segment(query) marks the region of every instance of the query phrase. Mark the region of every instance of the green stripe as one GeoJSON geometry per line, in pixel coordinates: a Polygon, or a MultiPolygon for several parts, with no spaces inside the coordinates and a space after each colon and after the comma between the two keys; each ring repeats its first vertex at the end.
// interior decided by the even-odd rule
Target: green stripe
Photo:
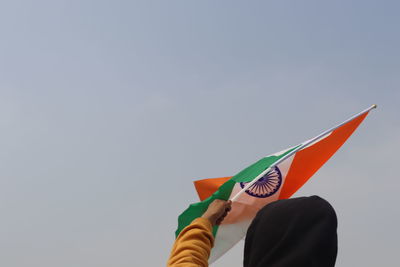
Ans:
{"type": "MultiPolygon", "coordinates": [[[[237,182],[250,182],[262,172],[266,169],[277,160],[290,152],[296,148],[295,147],[277,156],[272,156],[266,157],[253,164],[240,172],[222,185],[213,195],[206,199],[200,202],[192,204],[178,217],[178,227],[175,233],[176,237],[180,234],[179,233],[195,219],[202,216],[207,209],[210,203],[216,199],[228,200],[231,194],[232,190],[234,186],[237,182]]],[[[218,229],[218,225],[213,228],[214,237],[216,234],[218,229]]]]}

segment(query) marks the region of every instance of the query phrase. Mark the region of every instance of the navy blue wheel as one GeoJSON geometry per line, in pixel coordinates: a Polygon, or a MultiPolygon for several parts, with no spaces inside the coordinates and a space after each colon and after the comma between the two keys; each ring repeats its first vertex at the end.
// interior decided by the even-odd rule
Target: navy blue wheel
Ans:
{"type": "MultiPolygon", "coordinates": [[[[245,192],[251,196],[261,198],[265,198],[270,196],[274,194],[278,191],[282,184],[282,177],[281,172],[278,167],[274,166],[276,167],[273,168],[256,182],[245,191],[245,192]]],[[[248,183],[244,182],[240,183],[241,188],[244,188],[248,183]]]]}

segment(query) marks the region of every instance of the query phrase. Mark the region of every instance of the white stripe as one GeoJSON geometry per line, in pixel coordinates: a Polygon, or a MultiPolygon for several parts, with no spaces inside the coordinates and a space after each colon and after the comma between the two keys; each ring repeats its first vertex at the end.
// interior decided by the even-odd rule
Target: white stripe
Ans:
{"type": "Polygon", "coordinates": [[[224,225],[219,227],[217,236],[215,239],[214,247],[211,252],[209,260],[209,264],[213,263],[241,240],[246,234],[248,228],[252,220],[247,220],[236,224],[224,225]]]}
{"type": "MultiPolygon", "coordinates": [[[[232,209],[218,229],[215,240],[214,247],[211,252],[211,255],[209,261],[210,264],[216,260],[230,249],[242,239],[245,237],[248,228],[251,222],[259,210],[266,205],[274,201],[278,200],[280,192],[283,186],[286,177],[294,157],[293,155],[278,166],[281,172],[282,182],[278,191],[272,196],[265,198],[259,198],[251,196],[248,193],[240,195],[236,201],[232,203],[232,209]]],[[[239,183],[236,183],[231,193],[231,197],[242,189],[239,183]]]]}
{"type": "MultiPolygon", "coordinates": [[[[219,226],[218,231],[216,235],[214,247],[211,252],[211,255],[209,260],[210,264],[219,258],[245,236],[248,228],[257,211],[262,207],[267,204],[278,199],[281,190],[284,184],[285,179],[296,152],[307,147],[312,145],[331,134],[331,132],[352,120],[376,107],[376,105],[374,105],[369,108],[353,116],[347,120],[327,130],[315,137],[299,145],[296,149],[279,159],[267,169],[255,178],[242,189],[239,184],[235,185],[231,193],[230,199],[233,201],[232,206],[232,210],[225,219],[222,225],[219,226]],[[273,195],[267,198],[256,198],[244,193],[248,188],[267,173],[273,166],[277,166],[281,170],[282,178],[282,183],[280,189],[273,195]]],[[[275,154],[281,155],[283,151],[275,154]]]]}
{"type": "Polygon", "coordinates": [[[300,150],[312,143],[322,138],[326,135],[338,128],[358,117],[363,114],[377,107],[375,106],[377,105],[372,105],[372,106],[365,110],[355,115],[343,122],[325,131],[313,138],[305,142],[300,144],[298,147],[279,159],[271,165],[271,166],[261,173],[250,182],[246,184],[246,186],[230,199],[232,202],[236,201],[239,197],[244,192],[250,187],[259,179],[267,173],[275,166],[276,166],[300,150]]]}

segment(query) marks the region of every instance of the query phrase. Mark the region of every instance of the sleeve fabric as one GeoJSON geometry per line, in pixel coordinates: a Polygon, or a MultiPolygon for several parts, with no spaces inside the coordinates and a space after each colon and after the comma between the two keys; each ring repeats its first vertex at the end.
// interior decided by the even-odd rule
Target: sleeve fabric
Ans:
{"type": "Polygon", "coordinates": [[[167,267],[208,267],[208,261],[210,254],[211,249],[214,244],[214,238],[212,232],[212,225],[210,221],[204,218],[197,218],[189,225],[181,231],[176,240],[171,251],[170,257],[167,264],[167,267]]]}

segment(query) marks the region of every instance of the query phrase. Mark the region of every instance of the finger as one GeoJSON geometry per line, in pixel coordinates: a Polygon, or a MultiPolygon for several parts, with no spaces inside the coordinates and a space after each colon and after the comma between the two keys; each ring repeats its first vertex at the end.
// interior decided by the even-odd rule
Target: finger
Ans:
{"type": "Polygon", "coordinates": [[[216,221],[216,225],[220,225],[222,221],[223,220],[219,219],[216,221]]]}
{"type": "Polygon", "coordinates": [[[226,216],[228,214],[226,212],[222,213],[218,218],[217,221],[221,222],[226,216]]]}

